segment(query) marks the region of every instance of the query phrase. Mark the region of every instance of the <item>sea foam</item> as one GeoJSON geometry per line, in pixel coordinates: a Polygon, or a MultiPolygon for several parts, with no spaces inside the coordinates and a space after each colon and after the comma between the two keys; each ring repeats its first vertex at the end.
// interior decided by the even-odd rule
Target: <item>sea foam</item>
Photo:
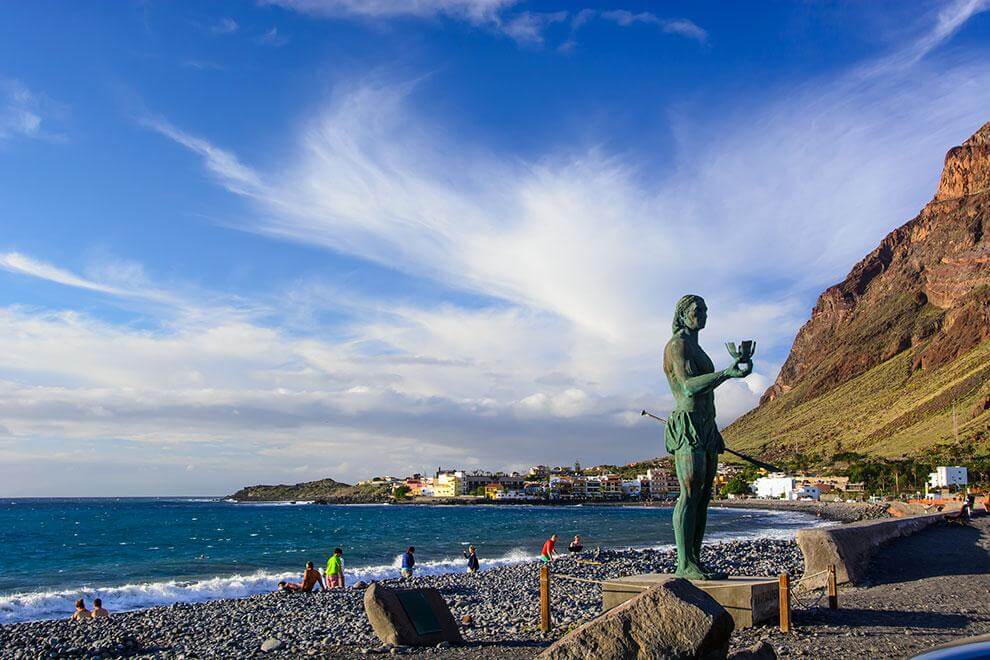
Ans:
{"type": "MultiPolygon", "coordinates": [[[[104,587],[86,586],[71,590],[53,590],[0,595],[0,624],[70,617],[74,609],[74,602],[83,597],[89,605],[94,598],[102,598],[105,607],[115,612],[140,609],[180,602],[193,603],[219,599],[243,598],[276,590],[279,581],[301,581],[300,572],[275,572],[259,571],[248,575],[236,575],[184,581],[174,580],[104,587]]],[[[399,577],[402,556],[398,554],[392,564],[364,567],[345,567],[347,582],[352,584],[359,580],[367,582],[399,577]]],[[[438,575],[466,570],[466,560],[462,558],[447,558],[440,560],[418,562],[415,567],[417,575],[438,575]]],[[[502,557],[483,561],[483,567],[487,569],[534,560],[537,558],[519,548],[511,551],[502,557]]]]}

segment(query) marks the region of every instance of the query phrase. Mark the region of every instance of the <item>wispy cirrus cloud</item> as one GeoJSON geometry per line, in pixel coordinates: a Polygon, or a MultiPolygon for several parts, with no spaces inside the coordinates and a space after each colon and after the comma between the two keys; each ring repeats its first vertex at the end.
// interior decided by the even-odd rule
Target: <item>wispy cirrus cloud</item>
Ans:
{"type": "Polygon", "coordinates": [[[152,284],[145,275],[142,266],[132,261],[114,259],[105,256],[94,263],[85,275],[18,252],[0,253],[0,270],[14,274],[38,279],[68,287],[76,288],[132,301],[179,307],[184,305],[182,297],[152,284]]]}
{"type": "Polygon", "coordinates": [[[565,10],[556,12],[521,12],[510,17],[504,22],[500,24],[500,30],[521,45],[543,45],[545,41],[544,32],[548,26],[566,21],[568,14],[565,10]]]}
{"type": "Polygon", "coordinates": [[[518,3],[520,0],[264,0],[267,3],[302,13],[323,17],[393,18],[408,16],[422,18],[445,16],[461,19],[477,24],[493,21],[501,11],[518,3]]]}
{"type": "Polygon", "coordinates": [[[45,110],[52,110],[52,103],[42,96],[35,93],[20,81],[15,79],[5,79],[0,76],[0,141],[17,137],[28,138],[54,138],[58,136],[45,129],[45,110]]]}
{"type": "Polygon", "coordinates": [[[952,38],[973,17],[990,10],[990,0],[954,0],[946,3],[938,3],[929,18],[916,30],[916,36],[884,56],[865,64],[858,69],[859,74],[865,77],[891,75],[904,71],[917,63],[952,38]]]}
{"type": "Polygon", "coordinates": [[[224,36],[233,34],[239,30],[239,24],[235,20],[229,17],[224,17],[210,27],[210,32],[215,35],[224,36]]]}
{"type": "Polygon", "coordinates": [[[139,119],[143,125],[163,135],[203,157],[206,167],[217,176],[230,191],[241,194],[250,194],[258,191],[262,185],[258,176],[250,167],[242,164],[234,154],[214,146],[207,141],[189,134],[177,128],[168,122],[158,117],[147,116],[139,119]]]}
{"type": "Polygon", "coordinates": [[[438,0],[434,2],[391,0],[265,0],[271,4],[302,13],[323,18],[355,18],[369,20],[385,20],[405,17],[424,18],[446,17],[504,34],[523,46],[543,46],[546,40],[545,33],[549,26],[571,19],[571,37],[557,48],[563,52],[575,45],[574,32],[595,16],[625,26],[640,23],[656,25],[665,33],[681,35],[704,43],[708,40],[708,32],[687,18],[661,18],[650,12],[633,13],[622,9],[603,11],[579,7],[572,13],[566,10],[550,12],[526,11],[514,11],[520,4],[520,0],[438,0]]]}
{"type": "Polygon", "coordinates": [[[290,42],[290,38],[279,31],[277,27],[273,27],[255,38],[255,42],[262,45],[277,47],[284,46],[290,42]]]}
{"type": "Polygon", "coordinates": [[[623,27],[627,27],[638,23],[658,26],[664,33],[675,34],[696,40],[700,43],[706,43],[708,39],[708,32],[689,19],[683,18],[661,18],[650,12],[633,13],[627,10],[609,10],[600,12],[599,16],[604,20],[613,22],[623,27]]]}

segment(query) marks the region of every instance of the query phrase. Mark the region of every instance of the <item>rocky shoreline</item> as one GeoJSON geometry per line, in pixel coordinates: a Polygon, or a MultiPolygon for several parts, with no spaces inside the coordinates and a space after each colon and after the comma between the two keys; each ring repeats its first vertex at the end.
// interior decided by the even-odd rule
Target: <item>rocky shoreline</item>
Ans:
{"type": "Polygon", "coordinates": [[[811,514],[825,520],[844,523],[885,518],[889,517],[887,503],[843,502],[825,502],[755,499],[737,499],[733,500],[716,500],[711,503],[711,507],[756,509],[778,511],[790,511],[811,514]]]}
{"type": "MultiPolygon", "coordinates": [[[[114,614],[108,620],[77,623],[63,620],[30,622],[0,626],[0,645],[4,658],[68,657],[223,658],[257,655],[284,657],[314,656],[351,657],[379,652],[422,653],[411,649],[381,649],[363,612],[363,589],[353,588],[309,594],[269,593],[242,599],[217,600],[198,604],[180,604],[114,614]],[[262,644],[273,649],[262,653],[262,644]]],[[[543,645],[601,611],[601,594],[598,585],[557,579],[552,586],[555,630],[546,636],[538,630],[538,563],[530,562],[485,570],[476,574],[452,574],[383,581],[386,586],[431,586],[441,590],[458,621],[469,616],[471,623],[462,628],[468,647],[448,651],[456,657],[489,657],[494,644],[500,656],[530,657],[543,645]]],[[[801,552],[792,541],[760,539],[712,544],[704,549],[703,558],[712,568],[738,574],[773,576],[785,571],[798,576],[803,568],[801,552]]],[[[596,580],[647,572],[673,572],[676,557],[672,550],[629,550],[603,550],[595,564],[565,556],[553,564],[553,572],[596,580]]]]}

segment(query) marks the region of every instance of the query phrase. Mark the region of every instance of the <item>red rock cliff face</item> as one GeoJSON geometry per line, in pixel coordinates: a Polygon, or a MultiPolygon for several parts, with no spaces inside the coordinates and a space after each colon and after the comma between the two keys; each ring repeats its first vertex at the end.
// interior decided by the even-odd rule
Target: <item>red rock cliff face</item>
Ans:
{"type": "Polygon", "coordinates": [[[933,200],[916,217],[884,238],[878,247],[854,267],[844,281],[822,292],[808,322],[802,327],[774,385],[763,396],[761,403],[789,394],[797,402],[817,396],[905,350],[914,350],[914,369],[934,369],[990,338],[990,121],[971,138],[948,152],[939,187],[933,200]]]}

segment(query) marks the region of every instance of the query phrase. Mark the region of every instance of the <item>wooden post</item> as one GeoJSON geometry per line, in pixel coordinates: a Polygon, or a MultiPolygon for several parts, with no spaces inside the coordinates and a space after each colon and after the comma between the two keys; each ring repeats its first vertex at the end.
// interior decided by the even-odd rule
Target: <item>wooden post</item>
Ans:
{"type": "Polygon", "coordinates": [[[543,565],[540,570],[540,629],[544,632],[549,632],[551,627],[550,608],[549,569],[548,565],[543,565]]]}
{"type": "Polygon", "coordinates": [[[833,564],[828,567],[827,593],[829,609],[838,609],[838,600],[837,585],[836,566],[833,564]]]}
{"type": "Polygon", "coordinates": [[[785,572],[779,575],[779,626],[781,631],[785,633],[790,632],[791,624],[790,589],[790,585],[789,574],[785,572]]]}

